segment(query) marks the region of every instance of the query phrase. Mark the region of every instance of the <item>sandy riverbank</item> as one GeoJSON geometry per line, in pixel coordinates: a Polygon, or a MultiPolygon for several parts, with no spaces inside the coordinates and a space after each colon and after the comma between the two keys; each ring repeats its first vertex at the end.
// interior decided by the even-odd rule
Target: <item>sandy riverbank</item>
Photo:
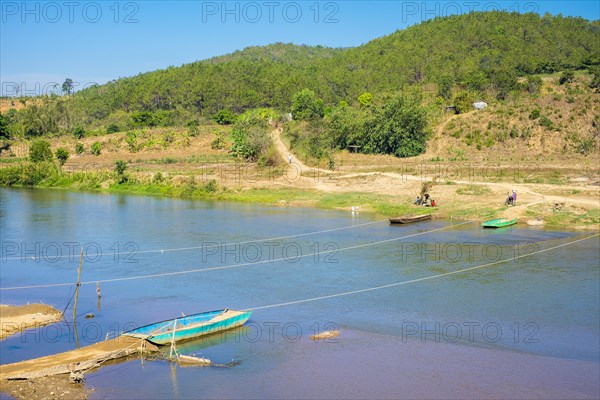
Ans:
{"type": "MultiPolygon", "coordinates": [[[[39,378],[34,380],[0,381],[0,391],[16,398],[37,400],[42,399],[69,399],[78,400],[87,398],[87,391],[82,384],[69,384],[67,375],[39,378]]],[[[57,322],[62,319],[62,314],[53,307],[45,304],[29,304],[20,306],[0,305],[0,339],[4,338],[30,328],[37,328],[57,322]]]]}
{"type": "Polygon", "coordinates": [[[41,304],[29,304],[20,306],[0,305],[0,339],[4,338],[30,328],[36,328],[57,322],[62,319],[62,314],[52,306],[41,304]]]}

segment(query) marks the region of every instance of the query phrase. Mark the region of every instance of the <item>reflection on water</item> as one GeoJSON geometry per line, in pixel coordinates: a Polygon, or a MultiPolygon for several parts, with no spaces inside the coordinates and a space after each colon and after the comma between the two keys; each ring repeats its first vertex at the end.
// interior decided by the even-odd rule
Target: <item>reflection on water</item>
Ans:
{"type": "MultiPolygon", "coordinates": [[[[513,227],[498,231],[481,229],[478,223],[427,233],[451,224],[442,220],[393,228],[384,218],[377,224],[377,217],[370,214],[133,196],[78,193],[60,191],[0,189],[0,221],[2,234],[1,287],[9,287],[58,283],[74,283],[77,279],[78,249],[88,250],[84,263],[79,296],[78,315],[95,312],[95,319],[77,321],[77,338],[64,322],[13,336],[0,342],[0,362],[6,363],[53,353],[93,343],[131,328],[187,314],[223,308],[242,309],[296,301],[439,275],[489,263],[490,267],[384,289],[255,311],[246,327],[223,334],[177,345],[182,354],[198,354],[223,365],[237,359],[241,363],[232,369],[207,368],[176,369],[173,381],[167,362],[125,363],[101,369],[88,379],[107,397],[243,397],[252,398],[319,397],[319,393],[301,390],[311,381],[324,376],[336,382],[317,384],[325,397],[399,397],[392,384],[404,371],[390,365],[388,354],[399,358],[416,344],[460,345],[462,355],[483,348],[500,349],[503,353],[528,354],[599,363],[599,242],[596,238],[546,252],[538,252],[583,237],[583,233],[513,227]],[[367,381],[358,375],[332,374],[333,363],[357,362],[374,368],[367,381]],[[317,344],[307,338],[328,326],[338,326],[341,333],[338,344],[317,344]],[[101,283],[101,294],[95,282],[148,275],[155,277],[101,283]],[[130,381],[146,381],[142,392],[128,387],[130,381]],[[229,385],[251,389],[243,396],[229,385]],[[362,382],[365,392],[352,384],[362,382]],[[295,382],[292,371],[300,371],[295,382]],[[355,390],[345,392],[343,384],[355,390]]],[[[62,310],[72,294],[72,285],[37,289],[0,291],[2,303],[46,302],[62,310]]],[[[349,374],[356,374],[361,370],[343,366],[349,374]]]]}

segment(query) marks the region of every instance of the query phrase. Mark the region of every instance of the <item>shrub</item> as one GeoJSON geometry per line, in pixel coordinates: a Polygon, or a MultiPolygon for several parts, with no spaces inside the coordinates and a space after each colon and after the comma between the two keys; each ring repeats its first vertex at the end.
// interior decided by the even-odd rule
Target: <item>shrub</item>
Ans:
{"type": "Polygon", "coordinates": [[[159,183],[163,181],[164,178],[161,172],[156,172],[153,178],[153,180],[155,183],[159,183]]]}
{"type": "Polygon", "coordinates": [[[220,150],[225,148],[225,136],[223,132],[218,132],[216,133],[216,137],[211,143],[211,148],[215,150],[220,150]]]}
{"type": "Polygon", "coordinates": [[[540,117],[540,109],[536,108],[537,109],[532,110],[529,116],[529,119],[534,120],[540,117]]]}
{"type": "Polygon", "coordinates": [[[465,113],[471,110],[473,101],[472,96],[469,92],[462,91],[457,93],[454,99],[456,113],[458,114],[465,113]]]}
{"type": "Polygon", "coordinates": [[[308,89],[304,89],[294,95],[292,105],[292,114],[294,120],[308,120],[320,118],[324,117],[324,104],[322,99],[318,98],[312,90],[308,89]]]}
{"type": "Polygon", "coordinates": [[[122,160],[118,160],[115,162],[115,166],[114,170],[117,175],[118,182],[119,184],[123,183],[127,181],[127,178],[125,174],[125,170],[127,169],[127,163],[122,160]]]}
{"type": "MultiPolygon", "coordinates": [[[[229,125],[235,123],[237,119],[237,116],[231,110],[227,109],[222,109],[213,116],[213,118],[218,124],[223,125],[229,125]]],[[[195,127],[197,128],[197,124],[195,127]]]]}
{"type": "Polygon", "coordinates": [[[553,127],[553,123],[550,119],[545,116],[542,116],[539,121],[540,125],[547,129],[552,129],[553,127]]]}
{"type": "Polygon", "coordinates": [[[84,145],[81,143],[77,143],[75,147],[75,150],[76,154],[82,154],[84,151],[84,145]]]}
{"type": "Polygon", "coordinates": [[[53,155],[50,147],[50,143],[46,140],[42,139],[34,140],[30,146],[29,155],[30,161],[37,163],[38,162],[49,161],[53,161],[53,155]]]}
{"type": "Polygon", "coordinates": [[[73,129],[73,136],[77,139],[82,139],[85,135],[85,131],[83,127],[79,126],[78,126],[73,129]]]}
{"type": "Polygon", "coordinates": [[[108,126],[106,129],[107,134],[115,133],[120,132],[120,130],[119,126],[113,123],[109,125],[108,126]]]}
{"type": "Polygon", "coordinates": [[[68,159],[69,157],[69,153],[66,149],[61,147],[56,150],[55,155],[61,166],[63,166],[68,159]]]}
{"type": "Polygon", "coordinates": [[[135,153],[136,152],[138,148],[137,143],[137,136],[135,132],[128,132],[127,134],[126,141],[128,148],[131,153],[135,153]]]}
{"type": "Polygon", "coordinates": [[[574,78],[574,73],[571,71],[564,71],[561,75],[559,79],[559,84],[569,83],[573,82],[574,78]]]}
{"type": "Polygon", "coordinates": [[[101,153],[102,144],[99,142],[94,142],[91,147],[91,154],[96,155],[94,156],[99,156],[101,153]]]}
{"type": "Polygon", "coordinates": [[[542,85],[542,79],[538,76],[530,76],[527,78],[526,87],[527,91],[531,94],[536,94],[540,92],[540,89],[542,85]]]}
{"type": "Polygon", "coordinates": [[[209,180],[204,186],[204,191],[208,193],[213,193],[217,191],[218,187],[217,181],[213,179],[209,180]]]}

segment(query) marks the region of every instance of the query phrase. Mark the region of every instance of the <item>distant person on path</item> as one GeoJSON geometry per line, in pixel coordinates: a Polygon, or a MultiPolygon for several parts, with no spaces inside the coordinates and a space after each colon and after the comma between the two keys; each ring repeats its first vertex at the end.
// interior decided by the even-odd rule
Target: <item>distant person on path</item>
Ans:
{"type": "Polygon", "coordinates": [[[288,154],[288,163],[291,164],[292,162],[292,158],[291,154],[288,154]]]}

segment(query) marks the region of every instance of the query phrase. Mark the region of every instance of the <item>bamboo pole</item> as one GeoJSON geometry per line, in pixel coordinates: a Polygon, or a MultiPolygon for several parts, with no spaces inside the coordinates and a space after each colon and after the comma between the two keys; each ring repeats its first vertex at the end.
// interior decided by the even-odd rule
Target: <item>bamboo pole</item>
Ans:
{"type": "Polygon", "coordinates": [[[174,323],[172,337],[171,342],[171,346],[169,359],[171,359],[173,358],[173,354],[175,343],[175,336],[177,320],[176,318],[174,321],[174,323]]]}

